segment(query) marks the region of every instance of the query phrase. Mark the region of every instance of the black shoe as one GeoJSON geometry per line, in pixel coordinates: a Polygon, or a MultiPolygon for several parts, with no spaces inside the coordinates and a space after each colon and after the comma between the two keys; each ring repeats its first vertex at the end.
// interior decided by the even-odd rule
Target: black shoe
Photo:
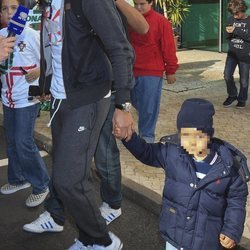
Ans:
{"type": "Polygon", "coordinates": [[[246,104],[245,102],[238,101],[238,104],[237,102],[236,108],[245,108],[246,104]]]}
{"type": "Polygon", "coordinates": [[[232,105],[235,100],[236,102],[237,98],[238,97],[229,97],[223,102],[223,106],[226,107],[228,107],[232,105]]]}

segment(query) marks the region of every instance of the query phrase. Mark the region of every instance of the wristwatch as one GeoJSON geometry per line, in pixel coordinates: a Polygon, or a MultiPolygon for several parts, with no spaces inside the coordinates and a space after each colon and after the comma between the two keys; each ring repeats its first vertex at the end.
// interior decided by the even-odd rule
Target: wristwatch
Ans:
{"type": "Polygon", "coordinates": [[[114,106],[118,109],[122,110],[126,112],[130,112],[132,105],[130,102],[126,102],[122,104],[117,104],[114,106]]]}

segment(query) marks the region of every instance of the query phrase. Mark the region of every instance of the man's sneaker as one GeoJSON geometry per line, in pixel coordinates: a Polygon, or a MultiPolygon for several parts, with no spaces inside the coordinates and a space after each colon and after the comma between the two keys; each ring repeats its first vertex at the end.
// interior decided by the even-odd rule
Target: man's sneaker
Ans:
{"type": "Polygon", "coordinates": [[[89,246],[91,245],[86,246],[81,242],[79,240],[75,239],[75,243],[67,250],[121,250],[123,248],[123,244],[119,238],[114,234],[111,232],[109,232],[109,235],[112,241],[112,243],[108,246],[97,245],[89,246]]]}
{"type": "Polygon", "coordinates": [[[226,107],[230,107],[237,99],[237,97],[229,97],[223,102],[223,106],[226,107]]]}
{"type": "Polygon", "coordinates": [[[106,246],[95,245],[94,244],[92,248],[89,249],[94,250],[121,250],[123,248],[123,244],[119,238],[114,234],[111,232],[109,232],[109,235],[112,241],[112,243],[108,246],[104,247],[106,246]]]}
{"type": "Polygon", "coordinates": [[[45,211],[45,212],[41,214],[38,218],[29,224],[25,224],[23,227],[23,230],[34,233],[53,232],[59,232],[63,231],[63,226],[57,224],[51,216],[49,212],[45,211]]]}
{"type": "Polygon", "coordinates": [[[26,206],[31,207],[35,207],[41,204],[45,199],[49,192],[49,191],[48,187],[45,191],[39,194],[30,194],[28,198],[26,200],[26,206]]]}
{"type": "Polygon", "coordinates": [[[105,202],[103,202],[100,208],[101,213],[102,217],[106,220],[107,225],[109,224],[120,216],[122,212],[121,213],[121,208],[117,209],[114,209],[109,206],[110,205],[105,202]]]}
{"type": "Polygon", "coordinates": [[[244,102],[238,101],[237,106],[236,104],[236,108],[245,108],[246,107],[246,103],[244,102]]]}
{"type": "Polygon", "coordinates": [[[94,248],[91,246],[87,246],[83,245],[83,243],[76,239],[75,238],[75,243],[69,248],[67,249],[70,250],[91,250],[94,248]]]}
{"type": "Polygon", "coordinates": [[[2,194],[11,194],[23,189],[29,188],[31,185],[31,184],[27,182],[25,183],[16,185],[12,185],[8,183],[1,187],[1,190],[0,190],[2,194]]]}

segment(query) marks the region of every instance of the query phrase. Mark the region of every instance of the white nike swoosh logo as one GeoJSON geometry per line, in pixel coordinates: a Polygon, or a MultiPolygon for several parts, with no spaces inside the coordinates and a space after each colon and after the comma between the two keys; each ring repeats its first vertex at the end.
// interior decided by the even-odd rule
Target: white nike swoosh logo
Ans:
{"type": "Polygon", "coordinates": [[[83,131],[87,129],[83,126],[81,126],[78,128],[78,132],[82,132],[83,131]]]}

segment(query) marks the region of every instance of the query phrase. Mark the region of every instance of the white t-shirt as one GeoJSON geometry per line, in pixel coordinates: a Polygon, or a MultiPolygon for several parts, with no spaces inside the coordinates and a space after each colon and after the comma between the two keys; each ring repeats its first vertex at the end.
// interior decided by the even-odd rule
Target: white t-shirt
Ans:
{"type": "MultiPolygon", "coordinates": [[[[55,0],[53,0],[51,5],[52,7],[52,14],[50,19],[47,18],[46,23],[46,27],[49,32],[50,44],[51,44],[52,52],[52,69],[53,71],[50,91],[52,95],[55,99],[66,99],[66,95],[63,78],[62,67],[61,54],[62,56],[62,32],[61,30],[62,24],[60,23],[61,1],[55,0]]],[[[46,16],[50,16],[50,9],[49,7],[46,11],[46,16]]],[[[104,98],[108,97],[112,94],[110,90],[109,92],[104,98]]]]}
{"type": "Polygon", "coordinates": [[[124,0],[132,6],[134,6],[134,1],[132,0],[124,0]]]}
{"type": "MultiPolygon", "coordinates": [[[[50,19],[47,18],[45,25],[49,32],[49,35],[52,52],[52,69],[53,71],[50,91],[52,95],[55,99],[66,99],[66,95],[63,78],[62,67],[61,54],[62,56],[62,35],[60,19],[61,5],[61,1],[57,0],[53,0],[51,5],[52,9],[52,15],[50,19]]],[[[46,12],[46,16],[50,16],[50,8],[47,8],[46,12]]]]}
{"type": "MultiPolygon", "coordinates": [[[[28,71],[35,68],[40,67],[40,37],[39,32],[34,30],[26,25],[23,31],[20,35],[16,35],[16,42],[14,47],[14,51],[7,60],[0,64],[0,69],[1,73],[2,89],[1,95],[2,99],[2,103],[6,106],[13,108],[21,108],[33,105],[38,102],[37,100],[33,101],[28,101],[28,91],[30,85],[38,85],[38,79],[33,82],[29,83],[26,81],[25,76],[23,72],[20,68],[21,67],[26,71],[28,71]]],[[[7,27],[0,30],[0,36],[7,36],[8,34],[7,27]]]]}

